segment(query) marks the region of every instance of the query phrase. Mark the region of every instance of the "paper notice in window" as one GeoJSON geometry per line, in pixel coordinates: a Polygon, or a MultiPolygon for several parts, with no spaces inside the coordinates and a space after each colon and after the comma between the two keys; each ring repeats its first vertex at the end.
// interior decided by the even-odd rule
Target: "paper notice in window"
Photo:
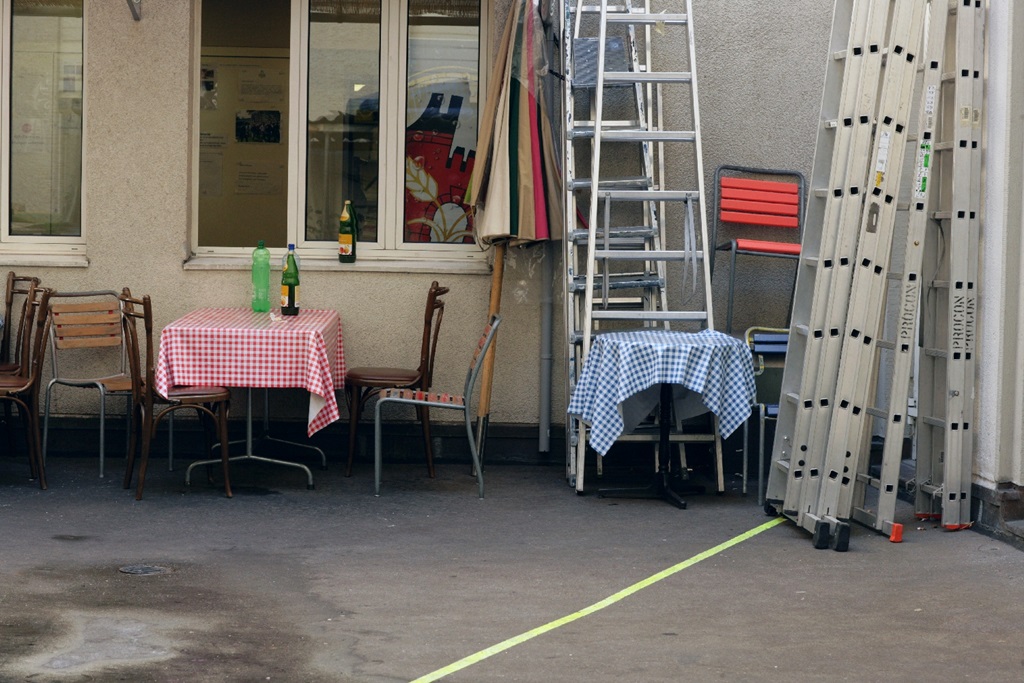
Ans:
{"type": "Polygon", "coordinates": [[[276,195],[282,193],[286,176],[286,169],[284,164],[269,162],[247,161],[238,163],[235,170],[235,194],[260,195],[276,195]]]}
{"type": "Polygon", "coordinates": [[[239,68],[239,91],[238,102],[250,104],[277,105],[285,103],[287,94],[287,69],[278,67],[263,68],[254,66],[239,68]]]}
{"type": "Polygon", "coordinates": [[[223,171],[224,156],[221,152],[211,152],[203,150],[200,154],[199,161],[199,192],[201,197],[222,197],[223,171]]]}

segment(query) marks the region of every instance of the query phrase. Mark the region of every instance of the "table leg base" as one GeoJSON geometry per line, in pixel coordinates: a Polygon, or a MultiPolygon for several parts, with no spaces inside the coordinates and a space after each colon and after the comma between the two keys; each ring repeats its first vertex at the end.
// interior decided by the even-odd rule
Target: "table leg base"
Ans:
{"type": "Polygon", "coordinates": [[[668,472],[658,472],[649,485],[641,487],[606,488],[598,490],[598,497],[605,498],[617,497],[622,498],[660,498],[681,509],[686,509],[687,505],[681,494],[698,494],[706,492],[704,487],[697,485],[689,486],[682,492],[677,491],[671,484],[668,472]]]}
{"type": "MultiPolygon", "coordinates": [[[[245,460],[254,460],[262,462],[292,467],[302,470],[306,474],[307,480],[307,490],[314,490],[314,485],[311,471],[305,464],[288,461],[280,460],[250,454],[246,455],[228,457],[228,462],[233,462],[245,460]]],[[[223,461],[219,459],[211,459],[209,460],[202,460],[191,463],[186,470],[185,479],[186,486],[190,486],[191,471],[196,467],[206,465],[219,464],[223,461]]]]}

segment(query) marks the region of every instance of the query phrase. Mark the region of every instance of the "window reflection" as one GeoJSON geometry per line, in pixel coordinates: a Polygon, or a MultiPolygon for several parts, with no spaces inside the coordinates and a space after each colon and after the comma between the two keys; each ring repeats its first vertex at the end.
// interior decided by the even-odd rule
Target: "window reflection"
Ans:
{"type": "Polygon", "coordinates": [[[12,7],[11,35],[10,186],[10,233],[15,236],[81,236],[82,102],[83,82],[82,38],[82,2],[68,2],[50,8],[24,0],[14,0],[12,7]]]}
{"type": "Polygon", "coordinates": [[[465,204],[466,190],[473,167],[477,134],[479,29],[479,2],[475,0],[409,0],[407,101],[406,106],[404,243],[473,243],[473,220],[471,207],[465,204]]]}
{"type": "Polygon", "coordinates": [[[310,13],[307,164],[306,240],[336,240],[340,213],[345,200],[351,200],[359,218],[359,240],[376,242],[378,229],[378,191],[380,44],[381,7],[379,2],[321,2],[312,2],[310,13]]]}

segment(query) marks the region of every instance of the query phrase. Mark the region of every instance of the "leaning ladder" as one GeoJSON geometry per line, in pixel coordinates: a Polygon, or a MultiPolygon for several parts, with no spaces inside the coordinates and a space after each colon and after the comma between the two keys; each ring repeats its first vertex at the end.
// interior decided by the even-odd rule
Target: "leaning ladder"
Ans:
{"type": "Polygon", "coordinates": [[[942,156],[937,239],[928,243],[925,257],[922,338],[915,506],[918,519],[939,519],[943,528],[954,530],[971,525],[971,485],[972,475],[977,278],[980,219],[981,150],[985,3],[980,0],[957,0],[955,36],[947,41],[946,51],[956,53],[948,75],[954,94],[943,101],[942,139],[948,141],[952,151],[942,156]]]}
{"type": "Polygon", "coordinates": [[[888,283],[890,251],[915,75],[923,31],[925,0],[855,1],[851,3],[839,1],[833,26],[833,45],[838,48],[846,24],[846,50],[835,54],[843,64],[841,81],[838,68],[831,68],[827,76],[821,128],[812,178],[816,188],[808,214],[821,214],[820,235],[812,243],[798,275],[790,348],[802,348],[803,354],[788,354],[783,383],[786,411],[780,410],[775,452],[779,454],[770,471],[768,500],[813,535],[815,547],[825,547],[833,540],[837,549],[844,550],[849,536],[848,515],[838,501],[857,469],[867,398],[876,389],[869,368],[877,366],[876,350],[882,312],[876,306],[888,283]],[[828,160],[829,176],[824,185],[824,162],[828,160]]]}
{"type": "MultiPolygon", "coordinates": [[[[565,290],[568,354],[567,377],[571,394],[595,334],[601,331],[677,325],[713,329],[709,249],[708,243],[691,3],[687,0],[685,14],[652,12],[649,2],[639,9],[630,3],[585,5],[581,1],[564,4],[567,121],[566,154],[566,215],[576,217],[578,224],[565,239],[565,290]],[[682,69],[661,71],[651,68],[654,59],[680,59],[682,69]],[[686,52],[678,51],[679,29],[685,32],[686,52]],[[662,108],[663,98],[674,103],[670,118],[662,108]],[[576,117],[576,110],[586,105],[589,118],[576,117]],[[685,90],[685,106],[679,106],[679,89],[685,90]],[[638,171],[626,162],[639,160],[638,171]]],[[[581,493],[587,442],[586,426],[571,415],[567,421],[567,474],[571,484],[581,493]]],[[[717,423],[710,434],[673,434],[673,441],[714,443],[720,492],[725,488],[717,423]]],[[[620,440],[656,440],[655,436],[624,435],[620,440]]]]}

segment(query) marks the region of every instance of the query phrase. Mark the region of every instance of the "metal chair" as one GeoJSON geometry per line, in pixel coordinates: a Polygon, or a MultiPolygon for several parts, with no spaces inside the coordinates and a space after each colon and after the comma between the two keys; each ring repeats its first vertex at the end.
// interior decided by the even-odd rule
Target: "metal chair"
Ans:
{"type": "MultiPolygon", "coordinates": [[[[439,298],[449,292],[449,288],[440,286],[437,281],[433,281],[428,291],[423,323],[419,366],[414,369],[387,367],[357,367],[349,369],[346,374],[345,389],[350,415],[348,454],[346,476],[351,476],[356,445],[359,418],[366,403],[377,389],[415,389],[425,393],[431,386],[438,336],[444,312],[444,301],[439,298]]],[[[422,426],[429,478],[435,477],[430,432],[429,405],[417,406],[418,417],[422,426]]]]}
{"type": "Polygon", "coordinates": [[[473,467],[478,483],[479,497],[484,498],[483,468],[479,458],[479,444],[474,433],[470,406],[476,381],[488,349],[492,342],[501,320],[500,315],[493,315],[485,327],[477,345],[466,379],[463,394],[448,394],[405,388],[382,389],[378,393],[379,398],[375,407],[375,495],[379,496],[382,461],[382,409],[385,404],[394,403],[457,410],[463,413],[473,467]]]}
{"type": "Polygon", "coordinates": [[[126,397],[126,416],[130,416],[132,396],[130,375],[127,366],[127,356],[118,295],[115,291],[52,292],[48,312],[51,318],[50,343],[52,379],[48,383],[45,391],[42,447],[44,462],[48,451],[48,434],[53,390],[57,385],[98,390],[100,397],[100,433],[99,437],[100,477],[104,477],[106,400],[108,396],[116,395],[126,397]],[[65,368],[98,368],[100,372],[90,377],[65,375],[65,368]]]}
{"type": "MultiPolygon", "coordinates": [[[[755,405],[759,425],[758,438],[758,505],[764,505],[765,439],[765,430],[767,421],[777,421],[781,396],[782,376],[788,345],[788,330],[784,328],[752,327],[745,332],[745,339],[751,350],[755,365],[754,370],[756,392],[755,405]]],[[[749,423],[753,416],[744,423],[743,442],[743,471],[744,493],[746,493],[748,459],[749,423]]]]}
{"type": "Polygon", "coordinates": [[[743,227],[747,229],[772,230],[773,240],[737,238],[718,244],[715,250],[728,250],[730,254],[730,269],[725,331],[731,334],[738,255],[798,259],[800,255],[805,197],[805,177],[797,171],[766,169],[729,165],[722,165],[715,170],[715,205],[712,243],[717,243],[724,226],[743,227]],[[783,233],[795,231],[795,240],[783,241],[779,239],[783,233]]]}
{"type": "Polygon", "coordinates": [[[51,318],[46,314],[51,290],[31,285],[27,297],[27,309],[19,330],[21,353],[17,372],[0,375],[0,401],[7,407],[14,404],[25,423],[31,478],[36,478],[41,489],[47,489],[44,464],[40,444],[38,400],[40,384],[51,318]]]}
{"type": "Polygon", "coordinates": [[[127,490],[131,485],[135,459],[141,434],[141,454],[135,500],[142,500],[150,449],[159,423],[164,417],[182,409],[195,410],[204,424],[209,446],[211,426],[219,442],[226,497],[232,497],[229,474],[228,429],[227,423],[230,404],[230,390],[223,387],[193,386],[174,387],[166,397],[155,390],[155,369],[156,359],[153,340],[152,303],[148,295],[135,299],[126,287],[120,297],[131,384],[132,408],[132,428],[123,485],[127,490]],[[136,323],[142,320],[145,340],[140,340],[136,323]]]}

